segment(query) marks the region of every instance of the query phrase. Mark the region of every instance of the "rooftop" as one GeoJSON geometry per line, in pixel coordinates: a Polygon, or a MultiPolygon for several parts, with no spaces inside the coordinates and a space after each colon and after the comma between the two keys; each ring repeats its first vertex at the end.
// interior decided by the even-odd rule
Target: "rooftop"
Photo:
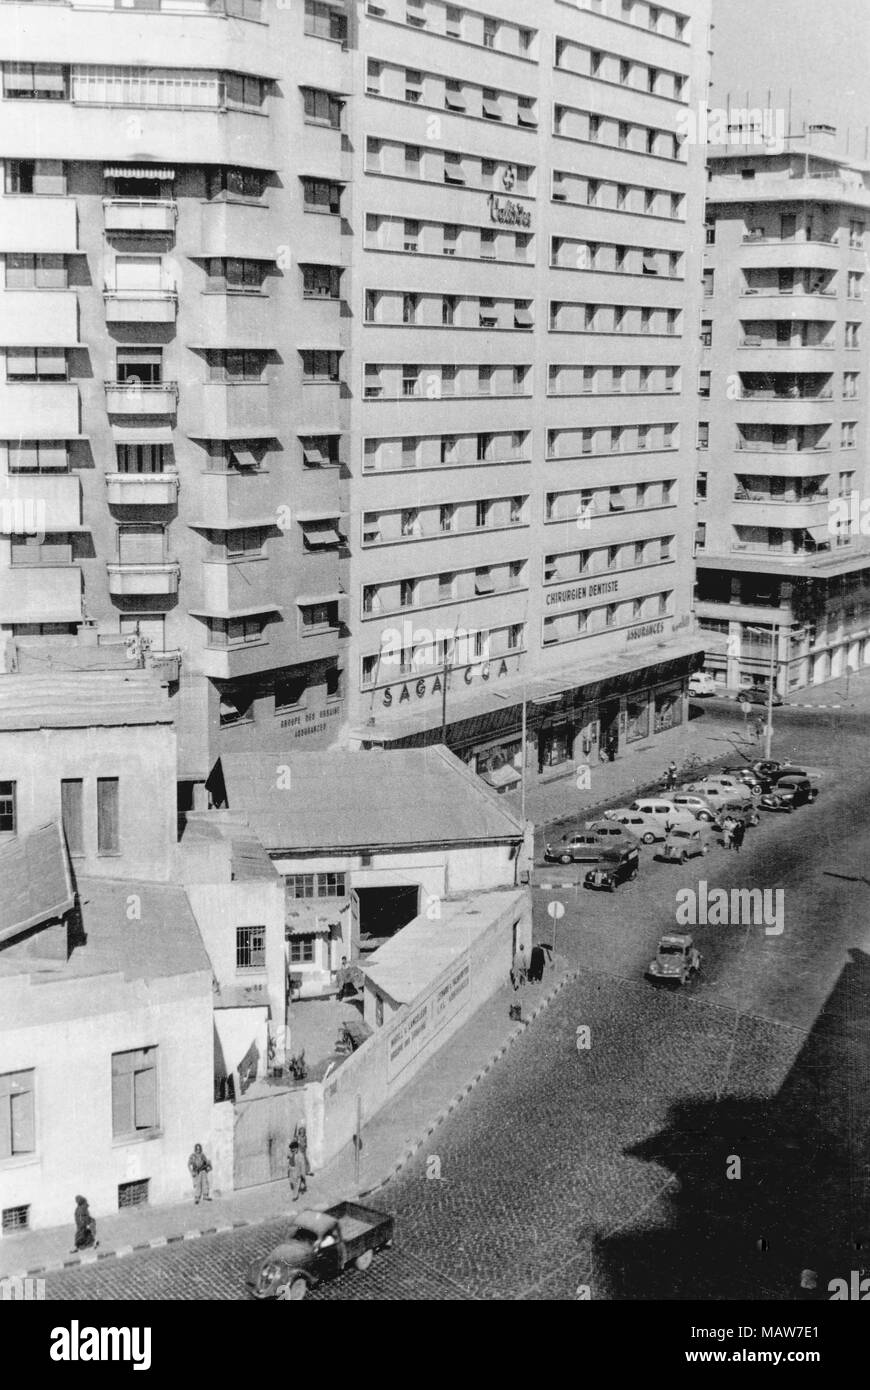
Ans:
{"type": "Polygon", "coordinates": [[[166,691],[153,673],[147,670],[130,670],[72,671],[58,669],[42,674],[0,674],[0,731],[174,723],[174,717],[166,691]]]}
{"type": "Polygon", "coordinates": [[[66,847],[59,822],[50,822],[0,846],[0,943],[15,938],[44,922],[56,921],[74,906],[75,894],[66,847]]]}
{"type": "Polygon", "coordinates": [[[233,881],[274,880],[279,876],[263,845],[251,828],[246,817],[226,811],[188,812],[181,840],[181,849],[190,853],[185,861],[185,875],[188,881],[208,881],[218,877],[233,881]],[[225,873],[220,873],[221,861],[225,867],[225,873]],[[194,855],[202,866],[193,864],[194,855]],[[215,866],[210,874],[206,865],[215,866]]]}
{"type": "Polygon", "coordinates": [[[524,892],[517,890],[476,894],[456,901],[444,900],[440,906],[440,918],[434,921],[423,915],[416,918],[370,956],[361,967],[365,976],[382,992],[399,1004],[406,1004],[417,998],[454,960],[462,955],[474,941],[514,907],[519,910],[525,898],[524,892]]]}
{"type": "Polygon", "coordinates": [[[127,979],[147,980],[212,970],[184,889],[179,886],[146,882],[103,880],[82,878],[77,882],[86,944],[75,949],[61,974],[65,978],[120,972],[127,979]],[[135,905],[138,915],[128,915],[135,905]]]}
{"type": "Polygon", "coordinates": [[[226,799],[228,810],[242,813],[269,851],[309,852],[447,844],[515,842],[522,837],[522,825],[460,760],[442,746],[385,752],[284,752],[223,755],[208,781],[216,800],[226,799]]]}

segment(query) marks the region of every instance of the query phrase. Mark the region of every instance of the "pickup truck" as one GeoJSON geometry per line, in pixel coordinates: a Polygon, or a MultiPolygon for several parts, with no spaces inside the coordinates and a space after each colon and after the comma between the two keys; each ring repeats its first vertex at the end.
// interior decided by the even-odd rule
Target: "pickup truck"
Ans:
{"type": "Polygon", "coordinates": [[[321,1282],[335,1278],[351,1265],[360,1270],[368,1269],[375,1252],[393,1244],[394,1218],[379,1211],[350,1201],[344,1201],[324,1211],[303,1210],[295,1216],[287,1239],[250,1267],[246,1281],[254,1297],[298,1301],[305,1297],[309,1289],[321,1282]]]}

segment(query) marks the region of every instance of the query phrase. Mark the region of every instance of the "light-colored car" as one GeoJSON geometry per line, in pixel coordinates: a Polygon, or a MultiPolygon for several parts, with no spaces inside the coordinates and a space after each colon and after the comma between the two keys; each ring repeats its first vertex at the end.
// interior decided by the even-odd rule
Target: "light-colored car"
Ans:
{"type": "Polygon", "coordinates": [[[672,862],[684,863],[690,858],[708,854],[710,839],[710,833],[707,827],[696,822],[694,828],[678,827],[669,833],[663,846],[656,857],[672,862]]]}
{"type": "Polygon", "coordinates": [[[660,797],[637,798],[628,809],[633,813],[640,813],[656,821],[663,827],[689,822],[693,818],[684,807],[678,807],[670,798],[660,797]]]}
{"type": "Polygon", "coordinates": [[[731,782],[724,784],[717,780],[707,780],[687,784],[680,788],[680,792],[687,792],[700,796],[715,807],[720,807],[724,802],[732,800],[753,801],[753,796],[749,789],[741,784],[731,782]]]}
{"type": "Polygon", "coordinates": [[[633,811],[629,808],[617,808],[603,813],[607,819],[622,825],[630,832],[638,836],[642,843],[648,845],[658,841],[664,840],[666,833],[664,825],[660,820],[639,811],[633,811]]]}
{"type": "Polygon", "coordinates": [[[615,819],[602,817],[584,824],[584,829],[598,836],[602,841],[605,847],[617,850],[624,850],[637,846],[638,836],[632,828],[615,819]]]}
{"type": "Polygon", "coordinates": [[[689,696],[704,697],[715,696],[717,692],[716,683],[712,674],[703,671],[693,673],[689,678],[688,690],[689,696]]]}
{"type": "Polygon", "coordinates": [[[715,820],[717,812],[713,802],[699,794],[688,792],[675,792],[672,797],[675,806],[692,814],[697,820],[711,823],[715,820]]]}
{"type": "Polygon", "coordinates": [[[649,965],[647,975],[654,980],[661,980],[670,983],[683,985],[700,972],[703,960],[694,944],[692,936],[686,933],[670,933],[661,936],[656,957],[649,965]]]}

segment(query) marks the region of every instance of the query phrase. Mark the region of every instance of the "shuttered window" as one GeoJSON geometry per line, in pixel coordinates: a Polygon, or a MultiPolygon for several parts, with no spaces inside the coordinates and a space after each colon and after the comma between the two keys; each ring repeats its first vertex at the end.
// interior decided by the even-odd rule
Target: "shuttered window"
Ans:
{"type": "Polygon", "coordinates": [[[74,855],[84,853],[83,826],[83,779],[62,779],[61,784],[61,804],[62,822],[69,852],[74,855]]]}
{"type": "Polygon", "coordinates": [[[112,1055],[112,1107],[113,1137],[120,1138],[157,1127],[159,1123],[157,1069],[157,1048],[153,1046],[112,1055]]]}
{"type": "Polygon", "coordinates": [[[117,854],[120,850],[119,800],[119,778],[97,778],[97,834],[99,854],[117,854]]]}
{"type": "Polygon", "coordinates": [[[35,1151],[34,1070],[0,1074],[0,1160],[35,1151]]]}

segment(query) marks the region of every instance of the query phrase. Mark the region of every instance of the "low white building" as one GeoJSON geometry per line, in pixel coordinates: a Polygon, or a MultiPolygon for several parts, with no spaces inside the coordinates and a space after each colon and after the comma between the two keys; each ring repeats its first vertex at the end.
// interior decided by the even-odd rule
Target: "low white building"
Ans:
{"type": "Polygon", "coordinates": [[[76,1194],[85,1194],[96,1219],[127,1207],[174,1202],[190,1195],[187,1158],[196,1142],[212,1146],[213,1088],[212,972],[183,888],[165,884],[80,878],[75,885],[59,825],[53,822],[0,847],[0,1219],[4,1241],[21,1231],[72,1222],[76,1194]]]}
{"type": "Polygon", "coordinates": [[[436,747],[388,752],[284,752],[224,756],[215,764],[208,785],[214,805],[245,816],[285,881],[288,967],[296,996],[330,993],[343,959],[354,962],[421,914],[436,922],[444,899],[466,893],[516,887],[524,838],[523,827],[492,791],[446,748],[436,747]]]}

